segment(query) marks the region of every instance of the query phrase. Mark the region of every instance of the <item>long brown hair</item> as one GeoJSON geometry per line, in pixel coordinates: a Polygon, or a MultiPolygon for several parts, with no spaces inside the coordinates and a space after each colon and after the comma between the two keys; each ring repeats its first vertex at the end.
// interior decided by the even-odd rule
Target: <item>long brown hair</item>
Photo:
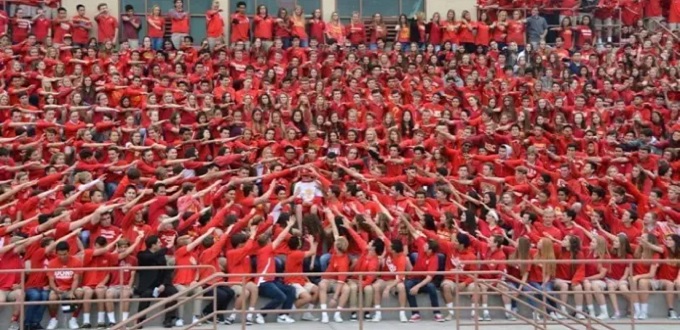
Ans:
{"type": "MultiPolygon", "coordinates": [[[[535,259],[551,260],[555,260],[555,253],[553,245],[548,238],[543,238],[539,240],[537,245],[538,249],[538,253],[535,255],[535,259]]],[[[554,276],[556,272],[556,264],[553,262],[544,262],[542,266],[544,275],[554,276]]]]}

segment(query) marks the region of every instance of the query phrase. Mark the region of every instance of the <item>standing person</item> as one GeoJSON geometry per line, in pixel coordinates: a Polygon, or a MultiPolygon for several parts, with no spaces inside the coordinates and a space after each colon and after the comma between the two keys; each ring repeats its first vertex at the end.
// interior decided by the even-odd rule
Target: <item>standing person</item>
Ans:
{"type": "Polygon", "coordinates": [[[184,38],[189,35],[190,28],[189,25],[189,14],[184,10],[183,5],[183,0],[176,0],[174,3],[174,8],[168,12],[168,16],[171,21],[171,39],[172,43],[176,49],[180,49],[182,45],[184,38]]]}
{"type": "Polygon", "coordinates": [[[238,42],[243,42],[246,48],[249,48],[250,40],[250,20],[246,14],[246,3],[242,1],[237,3],[236,10],[231,16],[231,33],[230,42],[233,46],[238,42]]]}
{"type": "Polygon", "coordinates": [[[264,5],[258,5],[257,12],[254,18],[254,36],[257,40],[258,37],[262,42],[263,47],[266,52],[273,44],[274,19],[269,15],[267,7],[264,5]]]}
{"type": "Polygon", "coordinates": [[[548,27],[547,22],[543,17],[539,15],[539,11],[538,7],[533,7],[531,11],[531,16],[526,19],[526,27],[528,38],[529,43],[531,43],[535,50],[538,46],[539,42],[544,41],[548,31],[548,27]]]}
{"type": "Polygon", "coordinates": [[[370,37],[370,42],[369,47],[371,51],[376,51],[378,48],[377,43],[379,39],[385,41],[387,37],[387,29],[382,17],[381,13],[375,13],[372,19],[370,37]]]}
{"type": "Polygon", "coordinates": [[[10,21],[10,19],[8,13],[3,10],[0,10],[0,35],[6,34],[8,30],[8,25],[10,21]]]}
{"type": "Polygon", "coordinates": [[[52,35],[51,30],[52,21],[45,13],[42,8],[38,10],[36,16],[33,17],[31,26],[32,32],[35,36],[37,40],[41,41],[45,40],[48,36],[52,35]]]}
{"type": "Polygon", "coordinates": [[[291,28],[292,24],[287,10],[284,8],[280,8],[277,13],[277,17],[275,20],[274,30],[274,34],[275,38],[280,38],[283,44],[283,48],[286,49],[290,47],[291,43],[291,28]]]}
{"type": "Polygon", "coordinates": [[[218,40],[224,40],[224,21],[221,14],[223,10],[220,7],[219,1],[214,1],[212,5],[211,9],[206,12],[207,38],[210,49],[214,49],[215,46],[218,40]]]}
{"type": "MultiPolygon", "coordinates": [[[[172,270],[168,269],[151,269],[149,270],[139,270],[139,280],[136,290],[138,295],[142,298],[150,298],[167,297],[175,295],[178,292],[172,283],[172,270]]],[[[137,255],[138,263],[139,267],[150,266],[167,266],[166,260],[167,248],[163,247],[157,235],[151,235],[145,239],[146,250],[142,251],[137,255]]],[[[177,314],[177,309],[173,309],[165,313],[163,324],[164,327],[172,327],[177,314]]],[[[150,301],[142,301],[138,307],[138,314],[147,309],[151,303],[150,301]]],[[[172,307],[177,302],[173,301],[165,305],[166,308],[172,307]]],[[[138,323],[142,322],[146,317],[138,319],[138,323]]]]}
{"type": "Polygon", "coordinates": [[[127,42],[132,50],[139,48],[139,32],[141,28],[141,20],[134,15],[134,9],[132,5],[125,5],[125,14],[122,15],[121,18],[123,28],[122,29],[121,42],[127,42]]]}
{"type": "Polygon", "coordinates": [[[302,6],[296,5],[292,15],[290,19],[292,23],[292,36],[297,36],[300,40],[300,47],[306,48],[309,44],[309,38],[306,29],[306,22],[302,6]]]}
{"type": "MultiPolygon", "coordinates": [[[[74,45],[85,48],[89,40],[90,32],[93,26],[90,18],[86,17],[85,14],[86,10],[84,5],[81,4],[76,7],[77,15],[73,17],[71,21],[73,26],[72,38],[74,45]]],[[[64,34],[69,33],[70,28],[66,28],[65,26],[61,26],[61,29],[65,30],[64,34]]],[[[57,36],[55,32],[55,42],[62,43],[57,41],[57,36]]],[[[64,8],[64,14],[66,14],[66,10],[64,8]]],[[[61,15],[61,8],[59,12],[61,15]]]]}
{"type": "Polygon", "coordinates": [[[326,23],[324,22],[322,17],[322,13],[320,9],[316,9],[313,13],[309,25],[310,35],[311,39],[315,39],[321,44],[325,44],[325,37],[324,32],[326,27],[326,23]]]}
{"type": "Polygon", "coordinates": [[[348,26],[346,26],[346,37],[352,44],[355,47],[361,44],[365,43],[366,37],[366,30],[364,25],[358,12],[353,12],[351,20],[348,26]]]}
{"type": "Polygon", "coordinates": [[[151,39],[152,47],[153,50],[157,51],[161,50],[163,46],[163,42],[165,27],[165,20],[163,16],[161,16],[161,10],[158,5],[154,5],[151,10],[151,14],[147,16],[148,31],[148,35],[151,39]]]}
{"type": "Polygon", "coordinates": [[[110,15],[107,3],[102,3],[97,6],[98,13],[95,17],[95,21],[96,21],[98,25],[97,30],[97,34],[98,42],[101,44],[108,42],[114,42],[118,40],[118,20],[114,16],[110,15]]]}
{"type": "Polygon", "coordinates": [[[17,44],[24,40],[26,40],[28,36],[31,29],[31,20],[24,18],[25,14],[21,7],[17,7],[14,18],[12,16],[12,43],[17,44]]]}

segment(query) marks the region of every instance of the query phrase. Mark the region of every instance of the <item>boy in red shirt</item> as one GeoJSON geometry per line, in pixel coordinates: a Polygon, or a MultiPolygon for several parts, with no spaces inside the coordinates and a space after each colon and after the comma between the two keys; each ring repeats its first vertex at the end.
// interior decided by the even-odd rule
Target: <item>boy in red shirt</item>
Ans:
{"type": "MultiPolygon", "coordinates": [[[[77,268],[82,268],[82,262],[70,253],[71,248],[68,242],[59,242],[56,247],[56,257],[49,262],[48,268],[53,269],[60,269],[48,273],[49,286],[51,290],[49,300],[55,302],[67,300],[83,299],[84,291],[80,286],[81,282],[81,273],[77,268]]],[[[58,304],[49,305],[50,310],[50,314],[55,316],[50,319],[47,329],[56,329],[58,322],[56,316],[58,304]]],[[[77,308],[68,321],[69,328],[78,330],[79,326],[77,320],[79,312],[77,308]]]]}
{"type": "MultiPolygon", "coordinates": [[[[347,275],[324,275],[319,285],[319,297],[320,309],[322,310],[321,319],[321,323],[329,323],[329,316],[325,311],[328,307],[328,293],[329,289],[333,289],[334,295],[330,300],[331,306],[337,305],[337,309],[341,309],[346,305],[349,298],[350,291],[350,287],[346,285],[347,275]]],[[[327,220],[331,223],[333,233],[335,239],[334,248],[331,252],[331,257],[328,264],[328,268],[324,271],[328,273],[341,272],[349,272],[350,260],[347,252],[349,245],[347,238],[340,236],[332,211],[328,207],[325,210],[327,220]]],[[[336,311],[334,315],[334,320],[337,324],[343,322],[340,311],[336,311]]]]}
{"type": "Polygon", "coordinates": [[[95,16],[95,20],[98,24],[97,33],[99,43],[105,43],[109,41],[114,42],[118,41],[118,20],[110,14],[107,4],[102,3],[97,6],[99,13],[95,16]]]}

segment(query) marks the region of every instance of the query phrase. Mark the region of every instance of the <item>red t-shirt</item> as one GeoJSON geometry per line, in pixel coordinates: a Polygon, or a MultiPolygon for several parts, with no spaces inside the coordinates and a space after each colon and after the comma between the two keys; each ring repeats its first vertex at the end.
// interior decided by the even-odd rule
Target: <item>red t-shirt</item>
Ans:
{"type": "Polygon", "coordinates": [[[219,11],[210,10],[206,12],[207,24],[207,37],[214,38],[218,38],[224,36],[224,21],[219,11]]]}
{"type": "Polygon", "coordinates": [[[48,273],[48,278],[53,279],[57,288],[58,289],[64,291],[70,290],[77,275],[80,275],[80,271],[75,268],[82,268],[82,262],[77,257],[69,256],[66,262],[62,262],[59,257],[53,259],[49,262],[48,267],[56,270],[48,273]]]}
{"type": "MultiPolygon", "coordinates": [[[[20,255],[11,250],[1,255],[0,256],[0,270],[24,269],[20,255]]],[[[17,272],[15,273],[0,273],[0,290],[5,291],[11,291],[13,285],[20,284],[21,272],[17,272]]]]}
{"type": "MultiPolygon", "coordinates": [[[[286,259],[285,268],[284,273],[301,273],[303,270],[303,264],[306,251],[293,251],[289,253],[286,259]]],[[[302,276],[292,276],[284,278],[285,284],[298,284],[303,285],[309,281],[306,277],[302,276]]]]}
{"type": "MultiPolygon", "coordinates": [[[[85,249],[83,257],[83,267],[102,267],[102,268],[114,266],[115,264],[111,262],[111,258],[109,253],[97,256],[94,255],[94,249],[85,249]]],[[[87,271],[83,272],[83,277],[82,286],[85,286],[93,288],[102,282],[109,273],[109,270],[105,270],[101,271],[87,271]]]]}
{"type": "Polygon", "coordinates": [[[165,24],[165,20],[163,17],[159,17],[149,16],[148,18],[147,16],[147,21],[151,21],[152,22],[156,25],[160,27],[160,29],[158,29],[153,26],[149,24],[147,24],[149,37],[154,38],[161,38],[164,36],[165,24]]]}
{"type": "Polygon", "coordinates": [[[97,32],[98,34],[98,42],[114,41],[115,34],[118,27],[118,20],[114,17],[110,15],[100,15],[95,18],[98,24],[97,32]]]}
{"type": "Polygon", "coordinates": [[[239,13],[231,14],[231,21],[232,19],[231,28],[231,42],[242,41],[247,41],[249,37],[250,26],[250,22],[249,18],[245,15],[239,13]]]}
{"type": "Polygon", "coordinates": [[[41,16],[34,21],[32,27],[32,32],[36,37],[37,40],[43,40],[48,36],[49,28],[50,28],[52,23],[50,19],[48,19],[43,16],[41,16]]]}
{"type": "Polygon", "coordinates": [[[138,264],[137,258],[133,256],[128,256],[120,261],[118,253],[110,253],[109,255],[111,260],[110,262],[111,264],[123,269],[123,280],[121,283],[120,271],[116,270],[111,272],[111,278],[109,282],[109,286],[120,285],[127,285],[131,283],[132,268],[137,266],[138,264]]]}

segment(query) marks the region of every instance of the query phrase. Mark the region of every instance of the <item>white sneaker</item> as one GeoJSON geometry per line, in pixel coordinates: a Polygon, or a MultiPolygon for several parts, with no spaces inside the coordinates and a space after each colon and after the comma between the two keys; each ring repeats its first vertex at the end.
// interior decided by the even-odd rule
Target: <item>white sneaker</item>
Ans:
{"type": "Polygon", "coordinates": [[[338,313],[337,312],[334,316],[334,322],[338,323],[342,323],[343,321],[343,320],[340,314],[338,313]]]}
{"type": "Polygon", "coordinates": [[[324,311],[321,315],[321,323],[327,324],[328,322],[329,324],[329,317],[327,313],[325,312],[324,311]]]}
{"type": "Polygon", "coordinates": [[[621,317],[620,313],[617,312],[613,314],[610,317],[610,319],[615,320],[619,319],[621,317]]]}
{"type": "Polygon", "coordinates": [[[506,312],[505,315],[506,320],[511,321],[515,321],[517,320],[514,315],[511,314],[506,312]]]}
{"type": "Polygon", "coordinates": [[[287,315],[281,315],[277,317],[277,323],[288,324],[295,323],[295,320],[291,318],[287,315]]]}
{"type": "Polygon", "coordinates": [[[46,329],[49,330],[53,330],[57,328],[58,326],[58,320],[55,318],[51,318],[49,321],[46,329]]]}
{"type": "Polygon", "coordinates": [[[319,318],[316,318],[312,313],[308,312],[304,312],[301,318],[301,320],[306,321],[316,322],[319,321],[319,318]]]}
{"type": "Polygon", "coordinates": [[[534,321],[542,321],[542,318],[540,314],[536,312],[533,312],[532,315],[534,321]]]}
{"type": "Polygon", "coordinates": [[[76,318],[72,317],[69,320],[68,325],[70,329],[79,329],[80,327],[78,323],[76,318]]]}
{"type": "Polygon", "coordinates": [[[642,320],[646,320],[648,318],[646,313],[640,313],[639,318],[637,319],[642,320]]]}
{"type": "Polygon", "coordinates": [[[637,312],[635,312],[634,315],[634,319],[639,320],[640,318],[641,313],[637,312]]]}
{"type": "Polygon", "coordinates": [[[259,313],[255,315],[255,323],[258,324],[265,324],[265,322],[264,317],[260,314],[259,313]]]}
{"type": "Polygon", "coordinates": [[[184,325],[183,319],[179,318],[177,319],[176,319],[175,323],[175,327],[183,327],[184,325]]]}
{"type": "Polygon", "coordinates": [[[609,318],[609,315],[608,314],[603,312],[604,313],[599,314],[596,318],[599,320],[604,320],[609,318]]]}
{"type": "Polygon", "coordinates": [[[577,312],[576,314],[576,318],[579,320],[585,320],[586,318],[584,314],[580,312],[577,312]]]}
{"type": "Polygon", "coordinates": [[[9,330],[19,330],[20,328],[19,323],[17,321],[13,321],[13,323],[12,321],[8,329],[9,330]]]}
{"type": "Polygon", "coordinates": [[[670,311],[669,312],[669,316],[668,318],[673,320],[678,319],[678,315],[677,315],[676,311],[672,310],[670,311]]]}
{"type": "Polygon", "coordinates": [[[380,322],[381,320],[381,316],[380,314],[377,314],[373,315],[373,316],[370,321],[373,322],[380,322]]]}
{"type": "Polygon", "coordinates": [[[408,321],[408,319],[405,312],[404,311],[400,311],[399,314],[399,318],[400,322],[405,323],[409,322],[408,321]]]}
{"type": "Polygon", "coordinates": [[[195,316],[193,316],[192,319],[192,324],[195,325],[201,325],[201,322],[199,322],[199,318],[195,316]]]}
{"type": "Polygon", "coordinates": [[[491,321],[491,317],[489,312],[488,310],[484,310],[482,316],[482,320],[485,321],[491,321]]]}

